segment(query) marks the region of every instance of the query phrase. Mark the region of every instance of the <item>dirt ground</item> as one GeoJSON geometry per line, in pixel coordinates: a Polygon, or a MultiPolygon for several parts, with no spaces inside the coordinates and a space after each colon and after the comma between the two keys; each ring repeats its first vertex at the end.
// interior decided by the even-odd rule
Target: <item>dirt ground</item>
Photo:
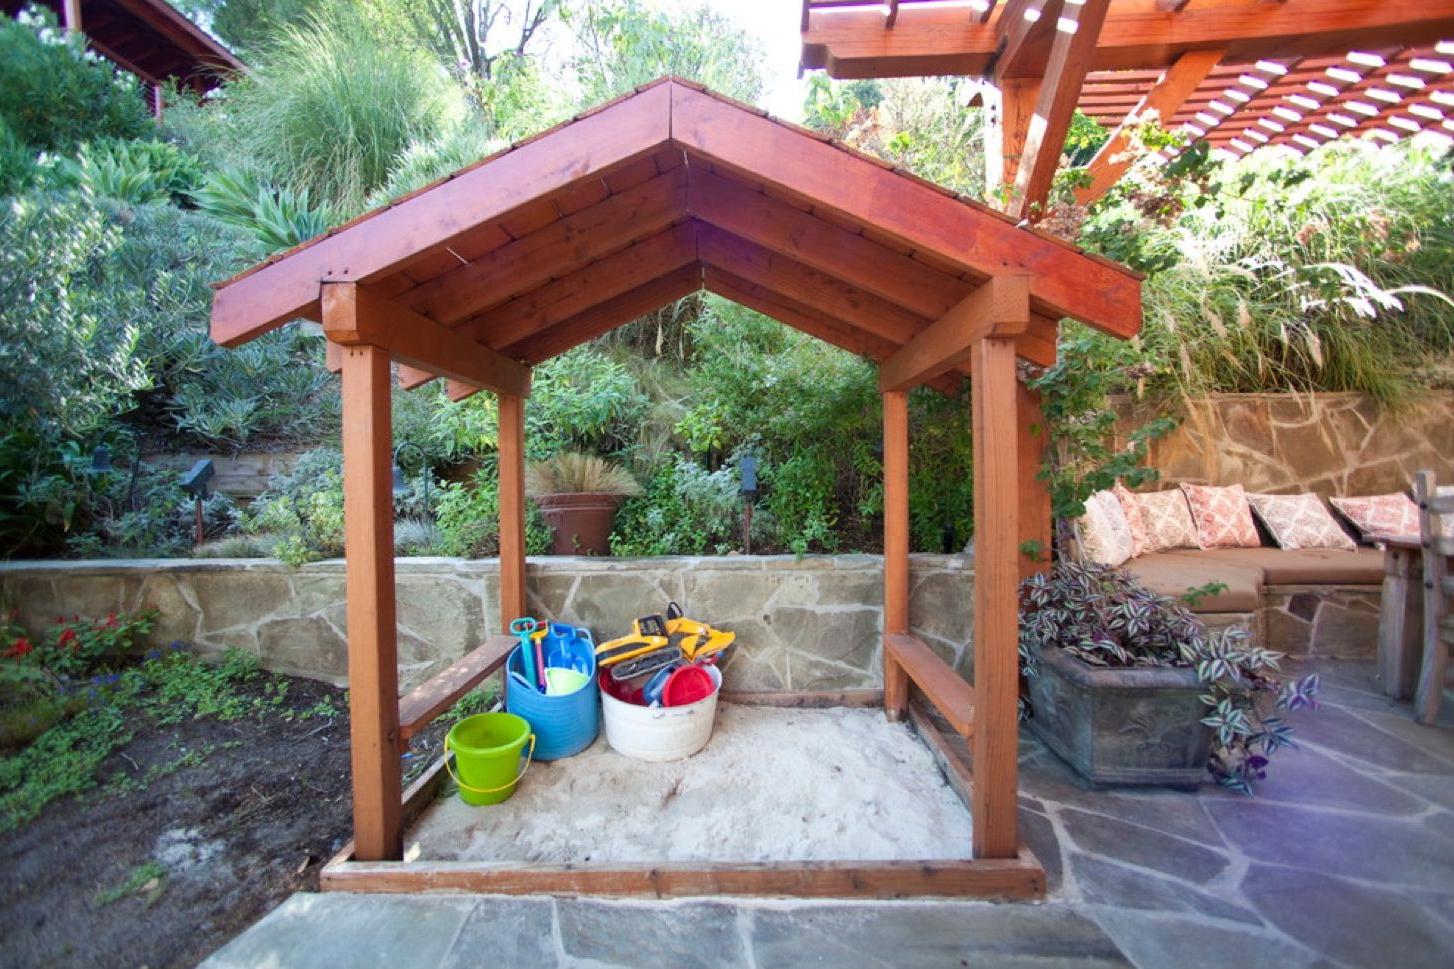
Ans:
{"type": "MultiPolygon", "coordinates": [[[[102,782],[117,770],[143,776],[150,767],[174,763],[187,751],[212,749],[202,764],[154,780],[144,789],[116,797],[85,796],[54,802],[35,821],[0,838],[0,967],[191,967],[295,891],[316,889],[319,869],[351,836],[347,715],[289,721],[273,713],[231,722],[203,720],[144,730],[102,767],[102,782]],[[115,901],[104,901],[148,862],[159,864],[165,873],[115,901]]],[[[347,709],[342,689],[295,678],[289,682],[288,706],[304,710],[328,696],[339,710],[347,709]]],[[[438,744],[437,729],[424,737],[410,761],[421,764],[438,744]]]]}

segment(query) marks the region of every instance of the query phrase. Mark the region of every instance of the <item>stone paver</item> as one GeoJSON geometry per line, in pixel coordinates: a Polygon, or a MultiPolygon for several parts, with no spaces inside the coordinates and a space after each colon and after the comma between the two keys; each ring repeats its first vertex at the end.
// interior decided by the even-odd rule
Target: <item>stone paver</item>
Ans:
{"type": "Polygon", "coordinates": [[[1207,784],[1197,792],[1086,790],[1054,755],[1033,739],[1021,744],[1021,835],[1046,866],[1051,896],[1043,903],[775,901],[723,899],[658,902],[443,896],[296,896],[215,955],[206,968],[401,967],[726,967],[1135,966],[1139,969],[1227,969],[1265,965],[1286,969],[1421,968],[1454,966],[1454,703],[1438,729],[1412,724],[1408,707],[1381,696],[1370,663],[1324,663],[1315,665],[1329,685],[1322,710],[1295,720],[1304,748],[1278,752],[1259,798],[1247,799],[1207,784]]]}

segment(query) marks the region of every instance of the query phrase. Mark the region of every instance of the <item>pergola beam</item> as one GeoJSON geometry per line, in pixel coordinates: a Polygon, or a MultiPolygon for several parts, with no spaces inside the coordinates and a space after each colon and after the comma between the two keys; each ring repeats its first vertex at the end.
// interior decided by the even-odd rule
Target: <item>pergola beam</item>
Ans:
{"type": "Polygon", "coordinates": [[[1084,4],[1067,6],[1057,28],[1036,104],[1035,116],[1031,120],[1008,211],[1017,216],[1039,212],[1046,204],[1084,80],[1095,54],[1100,33],[1110,6],[1110,0],[1085,0],[1084,4]]]}
{"type": "Polygon", "coordinates": [[[327,283],[322,287],[323,329],[329,341],[345,346],[369,345],[385,349],[394,359],[447,378],[502,394],[529,395],[530,369],[470,338],[383,298],[354,283],[327,283]]]}
{"type": "Polygon", "coordinates": [[[1097,152],[1088,165],[1090,184],[1076,189],[1076,199],[1079,204],[1088,205],[1103,196],[1122,176],[1135,160],[1128,155],[1132,127],[1147,122],[1153,111],[1161,127],[1170,128],[1173,116],[1182,107],[1220,61],[1223,51],[1215,50],[1186,52],[1173,64],[1140,100],[1097,152]]]}
{"type": "MultiPolygon", "coordinates": [[[[1302,57],[1344,53],[1349,49],[1426,44],[1454,36],[1454,5],[1446,0],[1289,0],[1280,4],[1259,0],[1197,0],[1178,12],[1162,11],[1151,0],[1115,0],[1091,67],[1096,70],[1164,69],[1189,50],[1223,48],[1232,62],[1245,62],[1292,53],[1302,57]]],[[[916,5],[904,7],[893,30],[883,30],[881,16],[874,10],[814,11],[803,34],[802,62],[805,68],[825,68],[831,76],[842,78],[916,76],[940,74],[985,75],[992,68],[1003,36],[1000,26],[1008,11],[986,24],[967,21],[961,8],[916,5]]]]}
{"type": "Polygon", "coordinates": [[[886,392],[907,390],[966,362],[978,340],[988,337],[1013,337],[1027,329],[1030,323],[1029,278],[1023,275],[999,275],[990,279],[911,340],[880,367],[880,391],[886,392]]]}
{"type": "Polygon", "coordinates": [[[1031,77],[1038,78],[1044,75],[1052,39],[1056,34],[1056,26],[1065,5],[1063,0],[1009,0],[997,24],[997,31],[1002,38],[1003,48],[993,61],[993,74],[998,79],[1031,77]]]}

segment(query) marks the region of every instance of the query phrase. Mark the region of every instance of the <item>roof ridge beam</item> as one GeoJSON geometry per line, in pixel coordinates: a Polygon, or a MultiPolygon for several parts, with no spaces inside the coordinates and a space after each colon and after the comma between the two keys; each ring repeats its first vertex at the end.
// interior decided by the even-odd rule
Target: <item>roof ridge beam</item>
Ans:
{"type": "Polygon", "coordinates": [[[963,364],[968,360],[974,344],[981,338],[1016,336],[1027,331],[1031,320],[1030,301],[1030,276],[1022,274],[1005,274],[992,277],[900,349],[880,366],[880,390],[885,392],[909,390],[963,364]]]}
{"type": "Polygon", "coordinates": [[[1148,112],[1156,112],[1160,127],[1171,130],[1173,116],[1197,90],[1224,55],[1222,50],[1188,51],[1168,68],[1124,118],[1086,166],[1091,182],[1075,190],[1077,203],[1088,205],[1100,198],[1119,180],[1135,161],[1129,154],[1132,127],[1146,122],[1148,112]]]}
{"type": "Polygon", "coordinates": [[[324,331],[329,341],[344,346],[369,345],[388,351],[390,358],[465,384],[505,394],[528,396],[531,372],[528,367],[459,333],[383,298],[354,282],[324,283],[320,299],[324,313],[324,331]]]}

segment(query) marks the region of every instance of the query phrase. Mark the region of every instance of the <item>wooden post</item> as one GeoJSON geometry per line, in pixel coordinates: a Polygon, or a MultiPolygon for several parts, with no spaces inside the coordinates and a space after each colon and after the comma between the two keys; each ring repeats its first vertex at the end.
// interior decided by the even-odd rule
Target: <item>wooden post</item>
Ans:
{"type": "MultiPolygon", "coordinates": [[[[394,861],[401,858],[401,773],[398,746],[398,700],[391,462],[390,360],[387,352],[367,344],[342,348],[342,399],[348,671],[350,691],[351,751],[356,858],[394,861]]],[[[346,312],[353,302],[325,300],[324,312],[346,312]]]]}
{"type": "Polygon", "coordinates": [[[972,847],[974,859],[1015,857],[1017,851],[1018,629],[1017,601],[1020,486],[1015,348],[1013,338],[981,338],[973,352],[972,407],[975,538],[974,649],[975,728],[972,739],[973,769],[972,847]]]}
{"type": "Polygon", "coordinates": [[[1014,185],[1041,83],[1040,78],[1005,78],[994,89],[986,86],[985,91],[988,122],[985,127],[986,199],[995,207],[1003,209],[1008,203],[1008,189],[1014,185]]]}
{"type": "MultiPolygon", "coordinates": [[[[909,498],[908,395],[906,391],[887,391],[882,394],[883,418],[884,529],[884,635],[909,633],[909,498]]],[[[901,720],[907,711],[908,679],[905,671],[884,648],[884,704],[886,716],[891,720],[901,720]]]]}
{"type": "Polygon", "coordinates": [[[1052,562],[1052,504],[1048,483],[1038,479],[1048,442],[1041,405],[1041,394],[1017,381],[1017,457],[1019,469],[1019,575],[1021,579],[1048,569],[1052,562]]]}
{"type": "Polygon", "coordinates": [[[498,472],[499,476],[500,557],[500,619],[503,629],[507,632],[511,620],[528,614],[526,586],[524,464],[524,395],[499,394],[498,472]]]}
{"type": "Polygon", "coordinates": [[[1415,686],[1422,640],[1420,619],[1423,614],[1423,597],[1421,549],[1391,541],[1385,548],[1378,649],[1379,669],[1385,694],[1395,699],[1407,699],[1412,696],[1415,686]]]}
{"type": "Polygon", "coordinates": [[[63,9],[63,26],[68,32],[77,33],[82,31],[81,5],[80,0],[64,0],[63,9]]]}

